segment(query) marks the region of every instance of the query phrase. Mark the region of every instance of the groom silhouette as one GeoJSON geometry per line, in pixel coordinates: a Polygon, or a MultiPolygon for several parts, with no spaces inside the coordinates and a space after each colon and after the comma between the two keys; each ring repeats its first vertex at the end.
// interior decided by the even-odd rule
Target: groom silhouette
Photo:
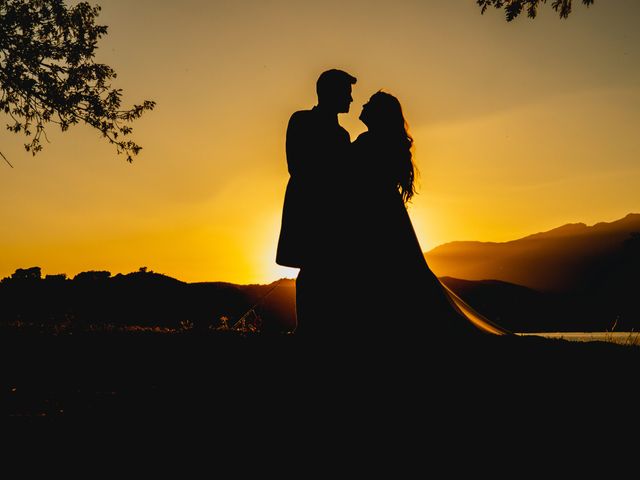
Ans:
{"type": "Polygon", "coordinates": [[[275,263],[285,266],[300,268],[296,281],[296,335],[315,338],[330,333],[340,319],[346,291],[341,285],[337,268],[344,262],[346,253],[344,244],[345,209],[348,199],[342,173],[347,166],[350,143],[349,133],[339,124],[337,114],[348,112],[352,101],[352,85],[356,83],[356,78],[342,70],[332,69],[322,73],[316,82],[317,104],[310,110],[298,111],[292,114],[288,124],[286,136],[286,153],[289,176],[283,206],[282,221],[275,263]]]}

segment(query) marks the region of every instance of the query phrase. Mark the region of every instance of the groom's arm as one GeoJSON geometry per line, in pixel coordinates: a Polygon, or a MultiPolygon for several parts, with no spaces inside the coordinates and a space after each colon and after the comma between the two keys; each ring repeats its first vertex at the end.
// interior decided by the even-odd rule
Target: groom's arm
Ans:
{"type": "Polygon", "coordinates": [[[288,170],[291,176],[302,174],[302,170],[308,167],[308,162],[305,162],[305,158],[309,156],[309,133],[308,122],[305,117],[308,112],[300,111],[294,113],[291,117],[287,128],[286,139],[286,151],[288,170]]]}

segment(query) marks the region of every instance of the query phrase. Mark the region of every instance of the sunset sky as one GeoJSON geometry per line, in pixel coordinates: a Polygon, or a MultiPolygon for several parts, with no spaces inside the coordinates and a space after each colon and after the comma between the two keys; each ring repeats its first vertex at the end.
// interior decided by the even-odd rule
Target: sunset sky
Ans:
{"type": "Polygon", "coordinates": [[[548,4],[534,21],[523,16],[507,24],[502,11],[492,9],[482,15],[474,0],[359,1],[239,0],[102,0],[99,23],[109,25],[109,34],[101,41],[96,59],[119,72],[114,86],[123,88],[126,105],[152,99],[158,107],[133,124],[134,138],[144,149],[131,165],[91,128],[80,125],[63,134],[53,125],[43,152],[33,157],[22,148],[26,138],[1,129],[0,150],[15,167],[0,162],[0,279],[18,268],[41,266],[44,274],[102,270],[125,273],[144,267],[186,281],[226,281],[236,283],[262,283],[297,275],[297,270],[278,267],[274,262],[284,191],[288,177],[284,149],[285,130],[290,113],[315,105],[315,79],[324,69],[341,68],[357,77],[351,110],[339,118],[354,140],[364,129],[357,117],[369,96],[381,88],[400,98],[415,141],[420,181],[410,212],[424,251],[453,240],[507,241],[572,222],[614,221],[640,209],[640,2],[635,0],[597,0],[589,9],[576,1],[570,18],[562,21],[548,4]]]}

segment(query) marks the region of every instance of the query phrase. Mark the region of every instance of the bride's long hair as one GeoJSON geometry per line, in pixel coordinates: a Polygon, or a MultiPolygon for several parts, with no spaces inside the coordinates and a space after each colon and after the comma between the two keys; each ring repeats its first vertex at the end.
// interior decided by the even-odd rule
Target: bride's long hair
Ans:
{"type": "Polygon", "coordinates": [[[408,203],[416,192],[415,181],[418,172],[413,160],[413,139],[408,130],[408,125],[405,119],[400,102],[395,96],[380,90],[370,98],[368,103],[367,122],[370,131],[383,138],[388,149],[394,163],[392,172],[404,202],[408,203]]]}

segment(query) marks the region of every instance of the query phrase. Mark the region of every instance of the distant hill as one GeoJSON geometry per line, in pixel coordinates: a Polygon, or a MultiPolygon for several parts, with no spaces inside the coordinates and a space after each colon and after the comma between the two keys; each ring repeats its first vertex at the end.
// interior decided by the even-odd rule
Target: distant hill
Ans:
{"type": "Polygon", "coordinates": [[[39,266],[25,269],[17,269],[13,276],[0,280],[0,324],[21,326],[44,331],[78,330],[130,327],[175,329],[181,331],[216,329],[225,325],[231,327],[249,312],[248,320],[260,319],[262,332],[291,331],[295,325],[295,293],[293,280],[283,279],[268,285],[238,285],[222,282],[186,283],[165,275],[145,270],[112,276],[109,271],[94,271],[82,272],[68,280],[65,275],[48,275],[42,279],[39,266]]]}
{"type": "Polygon", "coordinates": [[[610,223],[601,222],[591,226],[580,223],[570,224],[515,240],[501,243],[472,241],[457,241],[438,246],[425,254],[428,264],[438,277],[447,276],[470,280],[499,280],[524,286],[546,292],[587,292],[609,288],[613,285],[625,286],[636,278],[635,273],[630,267],[637,255],[640,231],[640,214],[630,214],[621,219],[610,223]]]}

